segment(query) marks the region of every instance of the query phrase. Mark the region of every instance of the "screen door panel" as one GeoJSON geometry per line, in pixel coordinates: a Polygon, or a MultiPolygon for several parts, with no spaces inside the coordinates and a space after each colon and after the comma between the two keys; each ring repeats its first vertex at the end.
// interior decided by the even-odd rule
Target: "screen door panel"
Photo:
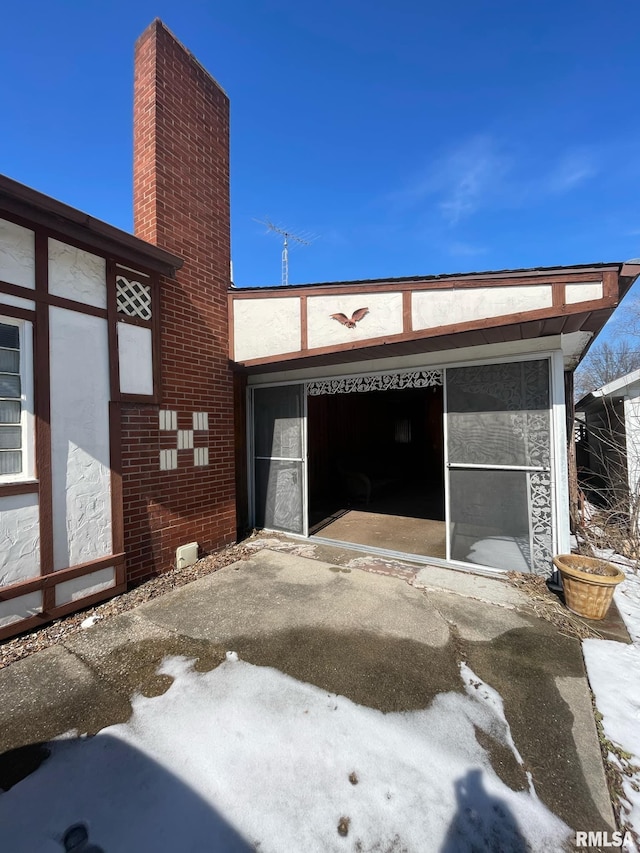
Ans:
{"type": "Polygon", "coordinates": [[[303,386],[297,385],[253,390],[254,425],[254,489],[256,526],[304,534],[304,407],[303,386]]]}
{"type": "Polygon", "coordinates": [[[504,569],[549,573],[552,555],[551,436],[549,362],[545,360],[446,369],[449,506],[448,533],[451,559],[504,569]]]}

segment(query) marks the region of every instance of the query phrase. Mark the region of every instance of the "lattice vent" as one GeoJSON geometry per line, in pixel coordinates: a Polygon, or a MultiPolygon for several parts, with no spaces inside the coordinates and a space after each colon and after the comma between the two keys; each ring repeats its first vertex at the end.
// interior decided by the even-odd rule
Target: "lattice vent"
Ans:
{"type": "Polygon", "coordinates": [[[128,316],[135,317],[145,320],[150,320],[152,315],[151,306],[151,288],[147,285],[139,281],[127,278],[119,273],[116,278],[117,311],[128,316]]]}

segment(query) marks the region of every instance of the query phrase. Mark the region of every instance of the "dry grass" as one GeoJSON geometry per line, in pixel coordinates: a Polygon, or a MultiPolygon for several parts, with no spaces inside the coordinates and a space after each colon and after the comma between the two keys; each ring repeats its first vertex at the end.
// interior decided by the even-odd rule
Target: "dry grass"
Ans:
{"type": "Polygon", "coordinates": [[[516,572],[508,572],[507,576],[513,585],[524,592],[529,598],[531,607],[537,616],[553,624],[562,635],[577,639],[597,638],[602,640],[602,635],[578,616],[570,612],[561,602],[547,587],[545,578],[531,574],[523,574],[516,572]]]}

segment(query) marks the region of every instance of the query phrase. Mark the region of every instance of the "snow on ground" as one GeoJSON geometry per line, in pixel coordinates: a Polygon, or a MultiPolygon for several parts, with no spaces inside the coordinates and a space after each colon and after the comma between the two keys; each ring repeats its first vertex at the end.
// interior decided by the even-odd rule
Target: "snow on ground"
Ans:
{"type": "Polygon", "coordinates": [[[440,694],[427,710],[385,714],[293,679],[273,669],[253,666],[230,654],[222,665],[208,673],[197,673],[185,658],[166,658],[160,670],[175,679],[167,692],[156,698],[135,697],[130,722],[104,729],[96,737],[54,741],[51,756],[33,773],[0,797],[0,847],[14,853],[45,853],[62,850],[61,839],[66,829],[77,822],[86,822],[90,841],[110,853],[148,850],[154,853],[216,851],[350,851],[388,853],[437,851],[561,850],[573,833],[538,800],[533,789],[513,791],[498,778],[475,735],[476,726],[512,750],[519,761],[500,696],[462,663],[461,676],[465,692],[440,694]]]}
{"type": "Polygon", "coordinates": [[[624,849],[634,853],[640,850],[640,574],[634,570],[634,563],[612,551],[595,551],[597,557],[611,561],[625,572],[627,579],[616,588],[614,598],[633,643],[631,646],[619,642],[591,639],[583,640],[583,651],[589,680],[598,710],[602,716],[602,724],[605,736],[624,756],[610,754],[609,760],[622,770],[623,801],[621,811],[622,827],[635,833],[635,839],[628,841],[624,849]]]}

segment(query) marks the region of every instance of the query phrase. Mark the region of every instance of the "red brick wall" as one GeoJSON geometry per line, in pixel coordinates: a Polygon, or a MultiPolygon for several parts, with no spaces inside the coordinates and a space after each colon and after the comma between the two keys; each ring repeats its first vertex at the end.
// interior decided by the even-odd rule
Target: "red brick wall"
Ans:
{"type": "Polygon", "coordinates": [[[230,261],[229,168],[229,102],[221,88],[158,19],[140,36],[135,51],[134,130],[134,225],[136,235],[184,258],[184,265],[174,279],[161,279],[161,407],[122,404],[122,456],[125,544],[129,580],[138,580],[173,566],[176,546],[196,539],[205,553],[235,540],[233,378],[229,368],[227,295],[230,261]],[[179,429],[192,429],[192,412],[209,412],[209,434],[194,434],[195,444],[209,446],[209,466],[194,467],[192,450],[178,451],[178,469],[160,471],[159,449],[176,446],[176,433],[159,432],[158,408],[177,411],[179,429]]]}

